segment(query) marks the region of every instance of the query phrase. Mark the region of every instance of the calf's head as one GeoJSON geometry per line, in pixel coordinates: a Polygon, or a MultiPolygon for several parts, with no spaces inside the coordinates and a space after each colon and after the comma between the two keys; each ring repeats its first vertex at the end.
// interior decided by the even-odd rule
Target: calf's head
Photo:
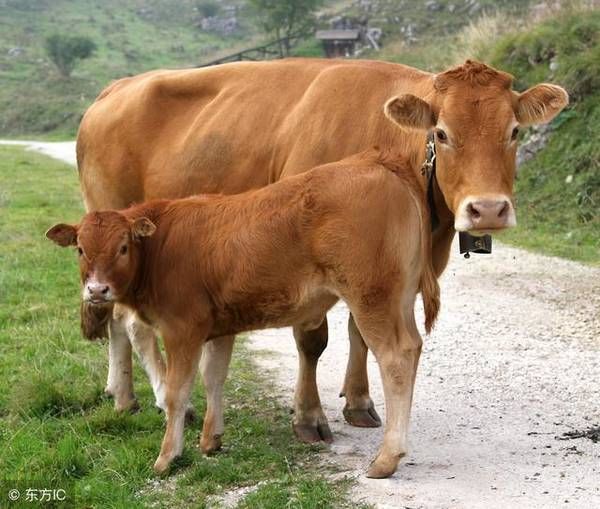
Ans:
{"type": "Polygon", "coordinates": [[[79,257],[80,274],[83,287],[82,296],[84,302],[94,305],[103,305],[113,302],[117,302],[125,296],[132,282],[136,276],[140,261],[140,253],[139,238],[153,234],[156,228],[150,220],[144,217],[132,220],[117,211],[87,213],[78,225],[58,224],[48,230],[45,235],[61,247],[75,246],[79,257]]]}
{"type": "Polygon", "coordinates": [[[433,77],[433,91],[424,99],[409,94],[393,97],[385,105],[386,116],[404,128],[433,131],[436,145],[436,177],[447,206],[455,217],[455,230],[482,232],[516,226],[513,192],[516,163],[517,140],[520,127],[549,122],[568,104],[568,94],[561,87],[549,84],[539,84],[522,93],[511,90],[512,76],[478,62],[468,61],[462,65],[433,77]]]}

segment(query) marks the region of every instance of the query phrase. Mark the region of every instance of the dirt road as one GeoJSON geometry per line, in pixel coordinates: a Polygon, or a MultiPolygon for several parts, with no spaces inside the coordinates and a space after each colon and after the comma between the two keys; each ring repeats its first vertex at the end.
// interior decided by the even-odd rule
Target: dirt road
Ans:
{"type": "Polygon", "coordinates": [[[75,141],[59,142],[46,142],[22,140],[17,141],[13,140],[0,140],[0,145],[16,145],[25,146],[28,150],[32,150],[49,156],[75,166],[76,165],[75,146],[75,141]]]}
{"type": "MultiPolygon", "coordinates": [[[[432,336],[426,337],[416,384],[411,426],[411,450],[391,480],[369,480],[363,475],[380,442],[383,431],[352,428],[341,417],[343,401],[337,397],[342,384],[348,348],[346,329],[347,311],[341,304],[329,315],[330,341],[318,367],[320,394],[336,440],[323,460],[339,465],[347,475],[357,478],[356,499],[386,507],[417,508],[540,508],[563,507],[592,509],[600,506],[600,445],[587,438],[559,440],[565,432],[600,426],[600,270],[496,244],[493,255],[473,255],[469,261],[462,258],[454,247],[452,260],[442,280],[442,311],[432,336]]],[[[252,348],[276,352],[272,355],[256,357],[261,365],[271,369],[285,402],[291,405],[297,368],[295,346],[290,329],[262,331],[251,336],[252,348]]],[[[380,416],[384,416],[383,395],[376,363],[371,356],[369,366],[372,394],[380,416]]]]}

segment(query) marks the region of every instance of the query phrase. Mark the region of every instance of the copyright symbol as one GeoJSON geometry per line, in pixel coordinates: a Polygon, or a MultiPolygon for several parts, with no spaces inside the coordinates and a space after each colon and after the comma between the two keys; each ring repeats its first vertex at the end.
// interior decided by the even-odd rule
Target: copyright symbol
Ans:
{"type": "Polygon", "coordinates": [[[19,490],[15,489],[13,489],[9,491],[8,496],[9,500],[14,501],[18,500],[20,496],[20,494],[19,490]]]}

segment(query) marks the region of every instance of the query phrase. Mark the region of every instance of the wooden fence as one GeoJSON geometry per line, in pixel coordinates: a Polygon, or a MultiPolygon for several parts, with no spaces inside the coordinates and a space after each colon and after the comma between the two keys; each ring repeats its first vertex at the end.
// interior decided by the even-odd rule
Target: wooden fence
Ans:
{"type": "Polygon", "coordinates": [[[257,61],[284,58],[291,47],[295,46],[299,41],[306,38],[308,34],[297,34],[292,36],[282,38],[264,45],[246,49],[236,53],[232,54],[198,65],[197,67],[206,67],[230,62],[245,61],[257,61]]]}

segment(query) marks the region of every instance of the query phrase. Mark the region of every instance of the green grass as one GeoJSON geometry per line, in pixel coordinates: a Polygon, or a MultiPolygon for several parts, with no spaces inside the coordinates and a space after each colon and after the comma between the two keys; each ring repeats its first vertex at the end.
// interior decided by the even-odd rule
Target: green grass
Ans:
{"type": "MultiPolygon", "coordinates": [[[[137,365],[134,372],[137,394],[143,409],[135,415],[114,413],[111,402],[103,397],[107,358],[106,345],[81,340],[78,328],[78,277],[75,253],[54,246],[43,237],[46,229],[57,221],[76,221],[82,213],[75,169],[19,148],[0,147],[0,451],[0,479],[38,480],[41,485],[66,488],[73,507],[133,508],[150,506],[179,507],[204,507],[212,497],[235,487],[262,485],[243,502],[244,507],[290,507],[315,508],[344,506],[347,482],[328,482],[328,472],[319,465],[318,448],[301,445],[292,436],[289,412],[274,399],[269,384],[252,363],[242,341],[237,344],[226,392],[226,430],[223,451],[210,458],[201,456],[195,446],[200,427],[199,423],[187,428],[185,452],[172,475],[154,487],[151,466],[158,453],[164,429],[164,418],[153,408],[153,398],[146,377],[137,365]]],[[[202,414],[205,402],[199,383],[192,399],[202,414]]]]}

